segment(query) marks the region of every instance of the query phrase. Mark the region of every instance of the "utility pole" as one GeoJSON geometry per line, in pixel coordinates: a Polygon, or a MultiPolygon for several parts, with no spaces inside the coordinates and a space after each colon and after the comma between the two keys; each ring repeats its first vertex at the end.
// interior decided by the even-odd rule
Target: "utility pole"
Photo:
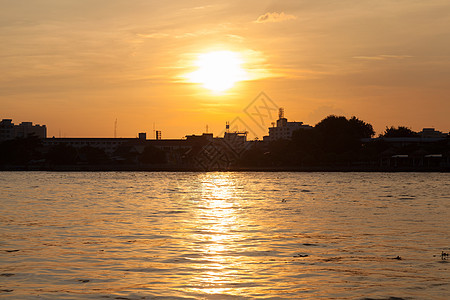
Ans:
{"type": "Polygon", "coordinates": [[[117,138],[117,119],[116,117],[114,124],[114,138],[117,138]]]}

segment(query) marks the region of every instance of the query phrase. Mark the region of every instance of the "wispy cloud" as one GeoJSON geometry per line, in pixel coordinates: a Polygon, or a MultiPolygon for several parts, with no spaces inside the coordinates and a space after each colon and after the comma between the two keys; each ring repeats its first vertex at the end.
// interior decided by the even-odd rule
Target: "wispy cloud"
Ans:
{"type": "Polygon", "coordinates": [[[235,34],[227,34],[234,28],[228,23],[221,23],[219,24],[215,24],[211,26],[207,27],[199,26],[191,26],[191,28],[167,29],[163,29],[160,31],[144,32],[135,34],[140,38],[149,39],[173,38],[178,39],[193,38],[211,35],[215,35],[220,34],[225,35],[229,38],[238,39],[243,39],[243,37],[235,34]]]}
{"type": "Polygon", "coordinates": [[[268,12],[258,17],[256,21],[253,22],[260,23],[267,23],[282,22],[284,21],[296,19],[296,16],[288,14],[286,14],[283,12],[280,13],[276,12],[268,12]]]}
{"type": "Polygon", "coordinates": [[[206,5],[204,6],[197,6],[192,8],[192,9],[197,10],[201,10],[211,8],[215,6],[213,5],[206,5]]]}
{"type": "Polygon", "coordinates": [[[169,34],[160,32],[154,32],[156,33],[144,34],[138,34],[136,35],[142,38],[146,38],[155,39],[169,37],[169,34]]]}
{"type": "Polygon", "coordinates": [[[411,58],[414,56],[406,55],[378,55],[374,56],[356,56],[352,57],[355,59],[364,60],[379,60],[377,61],[392,59],[404,59],[411,58]]]}

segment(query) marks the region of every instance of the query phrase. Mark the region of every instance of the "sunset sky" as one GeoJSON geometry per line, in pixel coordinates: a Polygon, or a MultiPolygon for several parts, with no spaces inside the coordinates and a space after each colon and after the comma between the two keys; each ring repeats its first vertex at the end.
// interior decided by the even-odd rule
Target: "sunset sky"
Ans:
{"type": "MultiPolygon", "coordinates": [[[[356,116],[373,125],[378,135],[387,126],[406,125],[419,132],[423,127],[433,127],[447,133],[450,128],[450,0],[348,0],[228,1],[72,0],[0,0],[0,118],[12,118],[15,123],[26,121],[48,125],[48,136],[85,137],[112,137],[117,118],[117,137],[134,137],[139,132],[147,132],[153,138],[153,123],[163,138],[180,138],[188,134],[202,134],[208,124],[209,131],[219,135],[227,121],[240,120],[239,129],[251,130],[261,138],[264,134],[245,111],[246,106],[259,105],[254,99],[263,91],[277,106],[284,107],[287,119],[313,125],[329,114],[356,116]],[[237,81],[231,88],[220,92],[211,91],[193,79],[199,71],[200,57],[217,52],[230,53],[239,63],[240,69],[234,73],[237,81]]],[[[221,61],[224,69],[230,65],[226,60],[211,58],[221,61]]]]}

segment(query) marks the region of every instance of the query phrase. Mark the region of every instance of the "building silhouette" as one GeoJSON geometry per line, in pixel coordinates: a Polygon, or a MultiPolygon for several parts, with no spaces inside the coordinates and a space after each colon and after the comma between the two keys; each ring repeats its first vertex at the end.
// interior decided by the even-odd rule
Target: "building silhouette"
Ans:
{"type": "Polygon", "coordinates": [[[276,122],[276,127],[274,122],[272,127],[269,127],[269,135],[263,137],[263,141],[268,142],[279,140],[288,140],[292,138],[292,133],[300,129],[312,129],[313,127],[309,125],[303,124],[303,122],[289,122],[284,116],[284,109],[280,107],[279,112],[279,118],[276,122]]]}
{"type": "MultiPolygon", "coordinates": [[[[4,155],[3,163],[0,156],[0,165],[14,165],[15,161],[9,158],[11,153],[23,153],[14,149],[27,149],[28,153],[34,155],[32,159],[26,158],[29,164],[51,169],[56,164],[62,164],[59,156],[67,156],[72,152],[74,157],[69,165],[105,164],[105,168],[123,165],[140,167],[144,165],[159,165],[161,169],[168,168],[191,170],[226,170],[236,166],[246,166],[247,162],[264,167],[282,166],[303,163],[303,157],[311,156],[309,164],[338,163],[344,160],[332,148],[322,147],[317,159],[310,153],[299,154],[298,140],[288,143],[282,142],[292,140],[294,131],[309,129],[313,140],[316,128],[299,122],[289,122],[284,116],[284,110],[280,108],[278,120],[268,129],[269,135],[264,137],[263,141],[257,140],[247,141],[247,131],[231,131],[228,121],[222,136],[214,136],[212,132],[199,135],[188,135],[180,139],[161,139],[160,133],[156,134],[154,139],[148,139],[146,132],[140,132],[133,138],[46,138],[46,126],[25,122],[15,125],[11,119],[3,119],[0,123],[0,154],[4,155]],[[34,136],[40,139],[25,139],[30,136],[34,136]],[[338,157],[331,162],[325,159],[338,157]],[[296,153],[293,157],[292,150],[296,153]],[[278,160],[278,156],[284,158],[278,160]]],[[[360,139],[360,144],[365,146],[358,150],[361,155],[351,162],[345,161],[349,167],[358,164],[365,166],[383,168],[417,168],[450,167],[449,134],[438,131],[433,128],[425,128],[412,137],[388,137],[366,138],[360,139]]],[[[304,140],[301,149],[308,149],[309,140],[304,140]]]]}
{"type": "Polygon", "coordinates": [[[24,138],[33,135],[41,139],[45,139],[47,135],[47,130],[46,125],[38,125],[40,124],[33,125],[32,122],[23,122],[16,126],[12,121],[12,119],[3,119],[0,123],[0,141],[10,140],[17,138],[24,138]]]}

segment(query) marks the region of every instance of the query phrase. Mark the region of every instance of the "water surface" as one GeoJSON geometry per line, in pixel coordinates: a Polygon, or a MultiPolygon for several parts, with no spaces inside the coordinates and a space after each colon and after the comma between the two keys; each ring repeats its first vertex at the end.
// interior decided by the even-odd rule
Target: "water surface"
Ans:
{"type": "Polygon", "coordinates": [[[0,297],[15,299],[55,298],[62,299],[148,299],[152,298],[209,299],[257,298],[274,299],[307,299],[312,298],[335,299],[387,299],[391,297],[406,299],[450,299],[449,261],[441,259],[441,251],[450,252],[450,175],[435,173],[219,173],[117,172],[56,173],[46,172],[0,172],[0,297]]]}

